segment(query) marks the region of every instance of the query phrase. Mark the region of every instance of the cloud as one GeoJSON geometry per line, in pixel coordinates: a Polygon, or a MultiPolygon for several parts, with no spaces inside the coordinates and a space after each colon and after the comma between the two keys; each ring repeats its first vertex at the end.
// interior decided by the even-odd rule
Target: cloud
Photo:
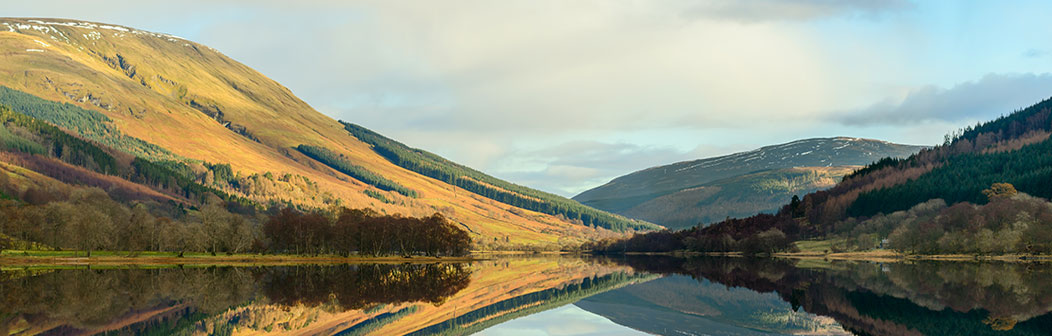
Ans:
{"type": "Polygon", "coordinates": [[[685,17],[693,19],[705,19],[726,20],[750,23],[774,21],[808,21],[838,16],[855,15],[866,17],[876,17],[913,8],[915,6],[910,1],[902,0],[756,0],[750,1],[728,0],[709,0],[701,1],[684,13],[685,17]]]}
{"type": "Polygon", "coordinates": [[[1031,105],[1052,96],[1052,74],[989,74],[976,81],[962,83],[947,89],[929,86],[912,90],[900,99],[888,99],[858,110],[840,113],[839,121],[846,125],[858,126],[863,125],[906,125],[922,122],[940,121],[945,122],[955,122],[991,119],[1031,105]]]}
{"type": "Polygon", "coordinates": [[[495,167],[495,175],[565,196],[571,197],[593,187],[607,182],[614,177],[653,166],[697,158],[726,151],[726,148],[703,146],[687,151],[665,146],[648,146],[626,143],[610,143],[594,141],[573,141],[535,150],[527,150],[512,152],[502,158],[502,164],[495,167]]]}
{"type": "Polygon", "coordinates": [[[1042,58],[1048,55],[1049,55],[1049,51],[1043,49],[1031,48],[1022,53],[1022,57],[1027,58],[1042,58]]]}
{"type": "MultiPolygon", "coordinates": [[[[936,4],[898,0],[670,0],[666,1],[452,0],[439,2],[391,0],[332,1],[324,0],[188,0],[176,2],[115,0],[0,1],[0,12],[13,16],[64,17],[112,23],[182,36],[213,47],[274,79],[329,116],[366,126],[393,138],[509,180],[568,196],[640,168],[821,135],[865,136],[903,142],[938,142],[943,132],[928,136],[929,130],[956,126],[944,120],[1001,114],[1048,96],[1022,83],[999,90],[990,78],[949,88],[920,87],[928,83],[951,83],[992,73],[1049,71],[1046,61],[1009,54],[1042,45],[1048,34],[1044,9],[1024,5],[1012,12],[983,10],[987,3],[936,4]],[[946,13],[984,13],[983,21],[946,13]],[[990,87],[961,94],[969,85],[990,87]],[[918,129],[913,120],[932,120],[918,129]],[[983,22],[1014,22],[1010,25],[988,25],[983,22]]],[[[1006,82],[1025,82],[1025,76],[1007,76],[1006,82]]],[[[1034,84],[1045,85],[1048,78],[1039,75],[1034,84]]],[[[1039,48],[1022,56],[1044,55],[1039,48]]]]}
{"type": "Polygon", "coordinates": [[[740,116],[761,116],[776,108],[787,119],[827,104],[831,81],[814,44],[791,27],[735,27],[713,22],[687,22],[677,14],[696,2],[647,3],[626,1],[600,2],[504,2],[452,1],[439,6],[421,6],[399,1],[325,2],[303,7],[266,3],[225,20],[202,20],[195,38],[277,79],[313,105],[338,118],[397,129],[490,130],[548,132],[591,130],[618,131],[629,125],[636,128],[689,127],[702,128],[727,127],[741,123],[740,116]],[[742,91],[765,99],[741,99],[742,91]]]}

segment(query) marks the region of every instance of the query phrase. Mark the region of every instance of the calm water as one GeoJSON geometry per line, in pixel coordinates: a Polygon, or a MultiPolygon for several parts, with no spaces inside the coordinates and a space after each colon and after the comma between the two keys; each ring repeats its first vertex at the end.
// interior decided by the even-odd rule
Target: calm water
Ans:
{"type": "Polygon", "coordinates": [[[205,335],[214,334],[433,335],[644,335],[1052,335],[1052,265],[956,262],[874,263],[840,262],[796,262],[781,260],[732,258],[633,258],[519,257],[460,264],[366,265],[251,267],[72,269],[4,269],[0,274],[0,335],[205,335]]]}

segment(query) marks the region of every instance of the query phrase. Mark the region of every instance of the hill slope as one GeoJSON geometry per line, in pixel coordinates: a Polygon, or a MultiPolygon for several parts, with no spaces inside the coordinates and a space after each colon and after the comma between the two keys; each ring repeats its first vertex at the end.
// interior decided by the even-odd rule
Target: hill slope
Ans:
{"type": "MultiPolygon", "coordinates": [[[[555,243],[563,237],[587,238],[605,234],[581,224],[587,223],[606,228],[650,228],[654,226],[607,214],[598,222],[562,208],[523,209],[480,194],[457,191],[448,183],[396,165],[377,152],[374,146],[351,134],[341,123],[318,112],[278,83],[208,47],[178,37],[107,24],[54,19],[0,18],[0,85],[5,86],[0,103],[35,118],[54,124],[77,136],[111,147],[126,157],[163,166],[206,187],[264,204],[289,202],[303,206],[323,208],[339,204],[354,207],[371,207],[385,212],[419,216],[440,212],[467,227],[478,241],[500,241],[504,243],[555,243]]],[[[541,203],[561,204],[569,201],[550,194],[537,194],[541,203]]]]}
{"type": "Polygon", "coordinates": [[[1052,219],[1048,199],[1052,197],[1052,137],[1052,99],[1047,99],[1034,105],[988,122],[958,130],[941,145],[926,149],[905,159],[884,159],[853,172],[832,188],[807,194],[798,202],[790,202],[774,214],[762,214],[742,219],[730,219],[704,228],[640,235],[627,240],[601,243],[591,248],[601,251],[667,251],[685,249],[706,252],[740,251],[748,253],[767,253],[794,249],[793,241],[814,238],[840,240],[826,250],[870,250],[882,244],[903,253],[930,254],[1052,254],[1052,219]]]}
{"type": "Polygon", "coordinates": [[[762,212],[773,212],[795,194],[803,194],[831,187],[842,177],[860,166],[874,162],[885,157],[905,157],[925,147],[896,144],[877,140],[841,137],[807,139],[764,147],[751,151],[649,168],[617,178],[608,183],[577,195],[573,199],[593,207],[653,222],[672,228],[682,228],[732,217],[746,216],[762,212]]]}
{"type": "Polygon", "coordinates": [[[695,187],[685,189],[651,199],[622,212],[626,216],[657,223],[672,229],[688,228],[699,224],[706,224],[721,221],[728,217],[737,218],[745,217],[761,213],[770,213],[775,211],[794,195],[800,195],[832,187],[844,176],[862,166],[833,166],[831,167],[798,167],[761,171],[714,181],[695,187]]]}

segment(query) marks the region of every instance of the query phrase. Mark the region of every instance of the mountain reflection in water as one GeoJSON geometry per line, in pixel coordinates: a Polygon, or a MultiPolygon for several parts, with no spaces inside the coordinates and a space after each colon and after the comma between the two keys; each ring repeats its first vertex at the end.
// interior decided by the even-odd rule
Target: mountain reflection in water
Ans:
{"type": "Polygon", "coordinates": [[[614,258],[543,257],[506,257],[469,263],[321,265],[254,267],[154,268],[6,268],[0,271],[0,335],[233,335],[256,334],[332,335],[430,335],[501,334],[514,331],[568,334],[635,333],[629,328],[646,333],[668,335],[1047,335],[1052,333],[1052,266],[1040,263],[948,262],[905,262],[891,263],[800,261],[776,259],[636,257],[614,258]]]}
{"type": "Polygon", "coordinates": [[[656,277],[632,272],[628,266],[561,257],[511,258],[460,264],[452,263],[385,265],[316,265],[256,267],[61,269],[35,268],[4,269],[0,275],[0,335],[218,335],[263,334],[340,335],[469,334],[501,322],[563,305],[595,293],[656,277]]]}
{"type": "MultiPolygon", "coordinates": [[[[702,287],[715,284],[732,288],[743,288],[758,293],[772,293],[789,304],[792,310],[832,318],[845,330],[860,335],[1052,335],[1052,264],[1038,263],[916,261],[898,263],[802,261],[778,259],[724,258],[694,258],[690,259],[639,257],[617,259],[639,271],[691,277],[702,287]]],[[[685,286],[668,284],[640,294],[636,287],[619,290],[634,293],[636,302],[649,300],[684,316],[702,316],[763,332],[802,334],[836,334],[820,323],[793,323],[792,319],[771,320],[772,316],[763,314],[767,307],[749,312],[739,309],[747,305],[763,306],[747,296],[721,297],[685,286]]],[[[660,334],[656,327],[645,322],[636,329],[650,328],[660,334]]]]}

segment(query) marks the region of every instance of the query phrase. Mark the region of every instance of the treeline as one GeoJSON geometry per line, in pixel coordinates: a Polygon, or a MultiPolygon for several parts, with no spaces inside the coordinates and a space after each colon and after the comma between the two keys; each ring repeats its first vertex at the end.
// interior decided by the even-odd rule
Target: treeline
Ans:
{"type": "Polygon", "coordinates": [[[341,121],[348,132],[360,140],[373,146],[374,151],[396,165],[401,167],[464,189],[468,191],[505,204],[581,222],[585,225],[600,227],[617,231],[654,229],[658,227],[649,223],[629,219],[591,208],[566,198],[517,185],[495,178],[473,169],[452,162],[432,153],[410,147],[358,125],[341,121]]]}
{"type": "MultiPolygon", "coordinates": [[[[256,205],[270,206],[294,201],[315,207],[330,206],[338,202],[331,193],[320,191],[315,182],[301,176],[286,174],[276,177],[269,173],[240,176],[227,164],[216,164],[186,160],[152,160],[142,156],[133,156],[134,152],[124,153],[91,139],[93,129],[106,130],[107,134],[119,134],[112,126],[97,123],[109,121],[106,117],[93,111],[82,110],[75,112],[66,111],[78,107],[50,102],[30,96],[29,101],[37,103],[23,105],[34,115],[40,115],[65,122],[73,129],[62,129],[43,120],[0,106],[0,150],[16,154],[21,165],[70,184],[105,187],[113,184],[76,171],[75,167],[81,167],[105,175],[111,176],[155,189],[165,194],[199,203],[209,195],[216,195],[227,201],[249,206],[256,205]],[[71,165],[63,167],[40,157],[54,158],[71,165]],[[71,112],[69,119],[62,119],[59,112],[71,112]],[[36,109],[59,108],[57,112],[36,109]],[[78,113],[88,116],[76,117],[78,113]]],[[[0,97],[5,89],[21,97],[26,94],[0,87],[0,97]]]]}
{"type": "Polygon", "coordinates": [[[471,243],[468,233],[437,213],[425,218],[414,218],[395,215],[380,215],[370,209],[342,209],[334,214],[304,213],[287,208],[268,218],[262,229],[263,235],[270,244],[270,251],[300,254],[337,254],[345,256],[355,252],[368,256],[393,255],[410,256],[420,254],[428,256],[462,256],[468,253],[471,243]]]}
{"type": "MultiPolygon", "coordinates": [[[[735,219],[727,221],[716,230],[708,228],[701,229],[695,228],[677,231],[665,230],[634,235],[628,238],[602,240],[583,244],[581,248],[596,254],[618,254],[630,252],[668,252],[683,251],[709,253],[742,252],[751,255],[796,251],[793,242],[798,235],[787,235],[779,226],[775,216],[765,214],[745,219],[735,219]]],[[[790,225],[785,228],[795,234],[795,227],[790,225]]]]}
{"type": "Polygon", "coordinates": [[[412,190],[386,178],[370,171],[363,167],[350,163],[344,155],[335,153],[325,148],[301,144],[295,148],[302,153],[334,169],[351,177],[385,191],[394,191],[405,196],[414,198],[417,197],[416,191],[412,190]]]}
{"type": "Polygon", "coordinates": [[[881,212],[886,213],[908,209],[914,205],[936,198],[944,199],[949,204],[964,202],[981,204],[988,200],[980,192],[994,183],[1004,182],[1012,184],[1021,191],[1035,196],[1047,198],[1052,197],[1052,190],[1048,186],[1052,185],[1052,140],[1045,140],[1036,144],[1027,145],[1017,150],[984,154],[980,153],[970,153],[958,155],[948,158],[938,167],[923,175],[906,183],[862,193],[848,209],[848,217],[867,217],[881,212]]]}
{"type": "MultiPolygon", "coordinates": [[[[169,167],[175,165],[185,165],[185,163],[171,161],[167,164],[152,162],[139,157],[129,158],[118,158],[120,154],[97,143],[70,134],[56,126],[0,105],[0,150],[55,158],[74,166],[81,167],[106,175],[118,177],[134,182],[157,187],[190,200],[200,201],[207,195],[218,195],[228,201],[245,203],[247,201],[230,195],[213,187],[205,186],[188,177],[183,173],[179,173],[169,167]]],[[[65,179],[64,182],[79,183],[84,181],[65,179]]]]}
{"type": "Polygon", "coordinates": [[[46,155],[58,158],[71,164],[81,166],[101,173],[114,175],[119,173],[118,163],[115,157],[94,144],[71,135],[54,126],[10,109],[5,106],[0,105],[0,123],[5,130],[2,134],[4,144],[8,145],[7,149],[26,153],[46,155]]]}
{"type": "Polygon", "coordinates": [[[967,254],[990,255],[1015,254],[1052,254],[1052,203],[1040,198],[1017,192],[1008,184],[999,184],[986,191],[992,200],[982,206],[965,201],[948,207],[945,201],[938,199],[919,204],[905,211],[899,211],[885,215],[881,214],[862,221],[848,220],[838,224],[838,229],[833,236],[842,238],[844,242],[836,249],[845,251],[871,249],[878,246],[881,240],[886,239],[886,247],[908,254],[967,254]]]}
{"type": "Polygon", "coordinates": [[[132,160],[131,166],[134,168],[135,174],[131,176],[130,180],[134,182],[157,187],[191,200],[200,200],[203,195],[209,194],[213,194],[225,199],[229,199],[232,197],[225,192],[201,184],[185,175],[179,173],[163,163],[156,163],[137,157],[132,160]]]}
{"type": "Polygon", "coordinates": [[[185,252],[240,253],[251,251],[261,252],[265,251],[259,230],[259,218],[252,215],[231,213],[218,198],[213,198],[198,210],[186,210],[157,203],[134,203],[129,206],[116,201],[99,188],[75,188],[68,195],[52,190],[46,198],[37,195],[38,205],[7,201],[0,204],[0,235],[0,248],[45,249],[83,251],[90,257],[92,251],[105,250],[126,251],[130,254],[147,251],[173,252],[181,255],[185,252]]]}
{"type": "Polygon", "coordinates": [[[959,202],[982,203],[986,201],[979,192],[993,183],[1004,182],[1015,184],[1020,190],[1041,197],[1051,197],[1052,193],[1042,186],[1052,180],[1052,169],[1047,168],[1050,160],[1048,135],[1052,128],[1052,100],[1045,100],[1034,105],[991,121],[964,128],[947,135],[943,144],[923,151],[906,159],[883,159],[846,177],[843,183],[828,192],[819,192],[805,197],[813,206],[808,211],[810,221],[821,224],[831,224],[849,217],[865,217],[907,209],[916,204],[937,198],[943,199],[952,204],[959,202]]]}
{"type": "Polygon", "coordinates": [[[0,86],[0,105],[4,105],[17,112],[58,126],[72,131],[86,138],[137,156],[153,160],[179,160],[178,156],[164,148],[124,134],[114,126],[111,119],[99,112],[85,109],[72,104],[49,101],[30,94],[9,88],[4,86],[0,86]]]}
{"type": "MultiPolygon", "coordinates": [[[[67,194],[57,191],[33,191],[47,196],[33,196],[38,205],[9,200],[0,201],[0,249],[49,249],[83,251],[90,257],[92,251],[105,250],[124,251],[131,255],[146,251],[176,252],[181,256],[186,252],[204,252],[214,254],[257,253],[338,254],[346,256],[354,253],[373,256],[393,254],[402,255],[463,256],[470,250],[471,240],[467,233],[438,214],[423,218],[412,218],[377,214],[371,210],[341,209],[334,213],[316,212],[306,213],[288,208],[272,210],[270,215],[211,197],[198,209],[187,209],[156,203],[134,203],[129,206],[116,201],[99,188],[76,188],[67,194]]],[[[14,193],[14,189],[8,185],[0,187],[5,195],[14,193]]]]}

